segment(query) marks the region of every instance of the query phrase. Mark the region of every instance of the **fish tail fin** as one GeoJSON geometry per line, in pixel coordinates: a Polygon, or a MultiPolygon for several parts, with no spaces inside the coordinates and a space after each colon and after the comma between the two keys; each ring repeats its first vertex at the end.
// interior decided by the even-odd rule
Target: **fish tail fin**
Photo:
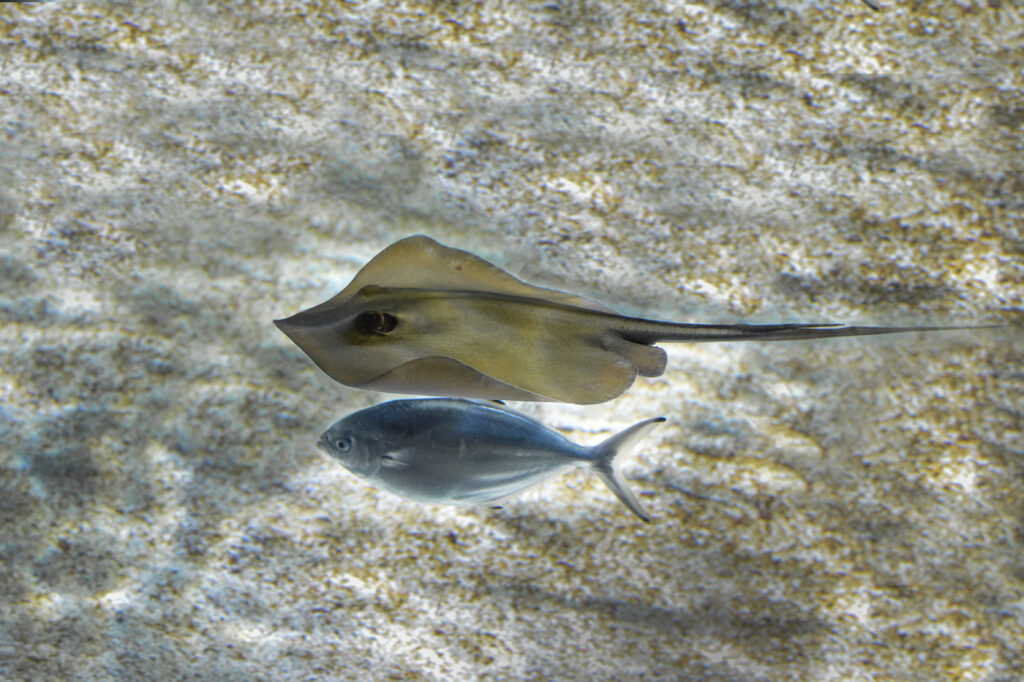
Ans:
{"type": "Polygon", "coordinates": [[[650,518],[614,466],[614,460],[621,454],[631,451],[649,432],[657,424],[665,421],[664,416],[639,422],[591,448],[591,468],[625,506],[645,523],[650,523],[650,518]]]}

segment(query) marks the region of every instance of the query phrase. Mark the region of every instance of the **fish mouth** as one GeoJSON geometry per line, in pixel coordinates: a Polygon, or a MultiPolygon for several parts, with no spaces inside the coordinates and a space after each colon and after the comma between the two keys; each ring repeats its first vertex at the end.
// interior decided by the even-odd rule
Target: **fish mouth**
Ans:
{"type": "Polygon", "coordinates": [[[322,440],[318,440],[316,443],[316,447],[321,451],[326,454],[330,454],[326,445],[322,440]]]}

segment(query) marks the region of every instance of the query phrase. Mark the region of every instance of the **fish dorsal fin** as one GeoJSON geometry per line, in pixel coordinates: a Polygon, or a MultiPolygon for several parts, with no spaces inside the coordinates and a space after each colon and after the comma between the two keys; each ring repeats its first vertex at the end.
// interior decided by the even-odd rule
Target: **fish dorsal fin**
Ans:
{"type": "Polygon", "coordinates": [[[530,285],[485,260],[465,251],[445,246],[424,235],[416,235],[398,241],[387,247],[365,265],[345,288],[327,303],[334,303],[349,299],[367,285],[395,288],[411,288],[428,290],[475,291],[532,298],[604,312],[612,312],[609,308],[581,297],[547,288],[530,285]]]}

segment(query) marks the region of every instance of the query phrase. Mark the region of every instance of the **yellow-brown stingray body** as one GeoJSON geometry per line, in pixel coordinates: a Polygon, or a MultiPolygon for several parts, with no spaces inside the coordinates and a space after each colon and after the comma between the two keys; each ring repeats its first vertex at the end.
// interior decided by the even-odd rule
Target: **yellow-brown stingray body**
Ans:
{"type": "Polygon", "coordinates": [[[530,285],[470,253],[444,246],[425,236],[413,236],[394,243],[372,259],[340,293],[325,302],[276,323],[325,373],[345,385],[389,392],[488,399],[545,400],[585,403],[603,402],[622,394],[638,376],[659,376],[665,369],[666,353],[652,344],[662,341],[693,342],[751,340],[795,340],[952,329],[960,327],[870,327],[827,324],[788,324],[770,325],[674,323],[621,316],[596,303],[568,293],[530,285]]]}
{"type": "Polygon", "coordinates": [[[664,372],[665,354],[660,348],[624,340],[618,322],[629,320],[612,314],[539,299],[475,291],[437,291],[366,286],[347,300],[337,301],[334,306],[307,311],[278,322],[278,326],[332,378],[347,385],[383,391],[513,400],[553,400],[583,403],[604,401],[625,391],[639,373],[651,377],[664,372]],[[386,332],[368,327],[366,315],[377,321],[394,318],[394,326],[386,332]]]}

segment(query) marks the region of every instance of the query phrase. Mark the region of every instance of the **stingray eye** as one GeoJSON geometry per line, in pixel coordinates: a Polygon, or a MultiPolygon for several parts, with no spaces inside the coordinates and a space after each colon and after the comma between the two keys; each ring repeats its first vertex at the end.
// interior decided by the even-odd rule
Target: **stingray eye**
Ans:
{"type": "Polygon", "coordinates": [[[368,311],[360,314],[355,318],[354,323],[355,328],[361,332],[366,333],[372,333],[380,335],[386,335],[393,331],[396,327],[398,322],[397,317],[389,313],[378,311],[368,311]]]}
{"type": "Polygon", "coordinates": [[[337,450],[341,452],[345,452],[349,450],[351,446],[351,441],[346,439],[342,439],[335,442],[337,450]]]}

